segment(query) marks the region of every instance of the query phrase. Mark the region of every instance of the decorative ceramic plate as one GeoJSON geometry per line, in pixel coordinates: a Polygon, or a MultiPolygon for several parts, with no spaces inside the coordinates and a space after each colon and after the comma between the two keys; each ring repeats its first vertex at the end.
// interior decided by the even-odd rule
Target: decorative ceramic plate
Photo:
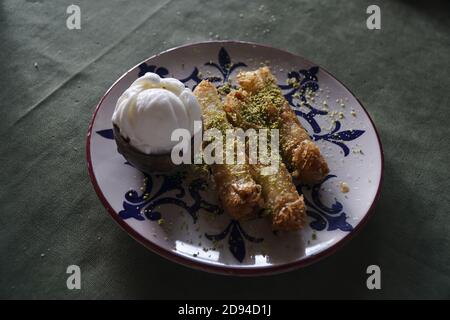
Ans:
{"type": "Polygon", "coordinates": [[[99,102],[90,124],[87,139],[87,157],[89,173],[96,192],[112,217],[133,237],[155,252],[176,262],[195,268],[218,273],[242,275],[258,275],[285,271],[307,265],[333,252],[360,229],[369,216],[379,193],[383,168],[383,156],[379,138],[369,115],[354,95],[328,72],[303,58],[281,50],[257,44],[229,41],[217,41],[188,45],[172,49],[152,57],[128,71],[116,81],[99,102]],[[117,99],[135,79],[147,72],[154,72],[163,77],[175,77],[192,89],[203,79],[208,79],[218,86],[233,79],[239,71],[256,69],[262,65],[268,65],[279,80],[279,85],[303,125],[321,149],[330,167],[330,173],[323,183],[311,186],[297,185],[298,191],[304,195],[309,222],[303,231],[288,233],[273,233],[266,219],[243,222],[234,221],[220,210],[215,193],[208,180],[188,172],[182,173],[145,175],[134,168],[118,153],[113,135],[111,119],[117,99]]]}

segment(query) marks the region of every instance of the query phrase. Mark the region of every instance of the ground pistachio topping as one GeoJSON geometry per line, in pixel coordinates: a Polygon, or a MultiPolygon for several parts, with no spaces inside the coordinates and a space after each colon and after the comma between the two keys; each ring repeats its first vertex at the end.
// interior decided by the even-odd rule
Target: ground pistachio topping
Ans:
{"type": "Polygon", "coordinates": [[[252,127],[261,128],[267,128],[274,129],[279,128],[279,116],[282,110],[282,107],[285,102],[284,98],[278,86],[270,84],[265,86],[255,94],[250,95],[248,99],[245,100],[242,110],[241,115],[243,121],[252,127]]]}
{"type": "Polygon", "coordinates": [[[229,82],[225,82],[223,85],[218,88],[218,93],[223,96],[228,94],[228,92],[229,94],[232,88],[230,83],[229,82]]]}

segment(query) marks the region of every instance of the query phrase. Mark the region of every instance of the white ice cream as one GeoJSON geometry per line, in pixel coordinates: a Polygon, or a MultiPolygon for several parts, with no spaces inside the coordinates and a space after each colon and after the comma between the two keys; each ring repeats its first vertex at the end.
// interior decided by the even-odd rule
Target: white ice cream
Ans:
{"type": "Polygon", "coordinates": [[[114,113],[112,117],[112,121],[120,130],[121,135],[130,140],[130,144],[142,152],[149,154],[161,154],[170,152],[173,146],[177,144],[177,141],[171,141],[171,134],[175,129],[182,128],[189,130],[192,137],[194,133],[194,121],[201,121],[201,109],[196,99],[191,90],[185,87],[183,83],[176,79],[172,78],[162,78],[158,75],[154,73],[148,73],[134,81],[128,89],[118,99],[114,113]]]}

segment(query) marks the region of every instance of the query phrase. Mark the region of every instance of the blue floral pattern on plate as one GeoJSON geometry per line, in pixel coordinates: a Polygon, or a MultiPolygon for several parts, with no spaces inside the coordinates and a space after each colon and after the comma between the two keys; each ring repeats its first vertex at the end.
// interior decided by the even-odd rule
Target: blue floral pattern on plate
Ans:
{"type": "Polygon", "coordinates": [[[193,205],[189,205],[182,199],[186,196],[185,183],[185,173],[181,172],[173,174],[166,174],[162,175],[158,174],[153,176],[149,175],[145,175],[144,179],[145,183],[140,194],[135,190],[131,190],[126,193],[123,203],[123,209],[118,213],[122,219],[133,218],[137,220],[145,220],[145,216],[148,220],[157,221],[161,219],[163,215],[158,211],[158,207],[170,204],[180,207],[190,215],[195,223],[198,218],[197,214],[200,208],[216,214],[221,214],[223,210],[217,205],[203,200],[199,192],[205,190],[207,184],[204,179],[195,179],[187,185],[188,192],[190,196],[194,201],[193,205]],[[162,182],[158,190],[154,191],[154,183],[156,179],[162,179],[162,182]],[[174,197],[170,196],[162,196],[171,191],[177,191],[174,197]]]}
{"type": "Polygon", "coordinates": [[[245,243],[244,238],[251,242],[258,243],[263,241],[263,238],[257,238],[252,236],[248,234],[237,220],[231,220],[225,229],[221,232],[217,234],[205,234],[206,238],[212,241],[220,241],[224,239],[228,236],[228,246],[230,251],[237,260],[241,262],[243,261],[246,255],[245,243]]]}
{"type": "Polygon", "coordinates": [[[307,214],[315,220],[310,223],[310,226],[314,229],[320,231],[324,230],[331,231],[338,229],[342,231],[349,232],[353,230],[353,227],[347,221],[347,216],[343,209],[343,205],[335,199],[335,202],[329,207],[322,203],[320,195],[320,191],[324,183],[328,180],[337,176],[333,175],[328,175],[321,183],[310,186],[302,184],[297,185],[297,189],[299,193],[303,193],[304,188],[311,190],[311,200],[305,198],[305,202],[307,206],[307,214]]]}
{"type": "MultiPolygon", "coordinates": [[[[191,216],[194,224],[197,222],[199,210],[204,210],[218,215],[222,213],[221,208],[216,204],[203,200],[199,192],[205,189],[207,184],[203,178],[195,179],[187,183],[183,173],[174,174],[145,175],[145,185],[142,191],[130,190],[124,194],[123,209],[118,213],[122,219],[129,219],[157,221],[163,218],[160,207],[166,205],[174,205],[180,207],[191,216]],[[162,179],[160,187],[154,191],[156,179],[162,179]],[[190,206],[184,198],[189,195],[194,201],[190,206]],[[166,194],[171,191],[177,191],[174,197],[166,194]]],[[[287,100],[293,108],[296,115],[304,119],[310,126],[313,133],[312,138],[316,141],[322,140],[335,144],[341,148],[345,158],[349,153],[349,148],[345,143],[356,139],[364,134],[364,130],[341,130],[342,125],[340,121],[335,121],[335,126],[330,132],[324,133],[316,117],[328,115],[328,111],[318,109],[309,104],[305,95],[306,89],[314,92],[319,90],[319,81],[317,75],[320,67],[315,66],[305,70],[292,71],[287,74],[288,79],[294,78],[297,86],[290,84],[280,84],[279,86],[287,100]],[[308,112],[299,110],[299,100],[308,112]]],[[[320,193],[323,183],[337,176],[329,174],[322,183],[311,186],[300,184],[296,187],[299,193],[304,194],[307,207],[307,213],[313,220],[310,224],[311,228],[318,231],[327,231],[340,230],[344,232],[349,232],[353,230],[353,226],[347,222],[348,218],[341,203],[337,200],[329,207],[322,203],[320,193]],[[306,190],[311,191],[311,198],[307,197],[306,190]]],[[[196,66],[190,74],[180,80],[187,85],[192,82],[191,88],[195,88],[197,84],[206,79],[219,86],[230,80],[231,73],[248,66],[242,62],[233,63],[231,57],[223,46],[218,52],[218,62],[208,61],[203,64],[219,72],[219,76],[204,77],[196,66]]],[[[206,238],[215,242],[225,240],[228,236],[228,247],[232,255],[241,263],[246,257],[246,241],[261,243],[265,239],[248,234],[238,221],[230,219],[224,230],[216,234],[205,233],[206,238]]],[[[138,77],[148,72],[154,72],[163,77],[169,75],[169,70],[163,67],[142,63],[139,67],[138,77]]],[[[95,132],[102,137],[108,139],[114,139],[113,129],[105,129],[95,132]]]]}

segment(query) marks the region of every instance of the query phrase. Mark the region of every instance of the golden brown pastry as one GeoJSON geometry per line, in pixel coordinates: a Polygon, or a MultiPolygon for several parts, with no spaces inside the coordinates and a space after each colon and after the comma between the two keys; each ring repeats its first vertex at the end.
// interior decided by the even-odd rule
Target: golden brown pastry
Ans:
{"type": "Polygon", "coordinates": [[[312,141],[279,89],[275,78],[267,67],[263,67],[255,71],[241,73],[236,77],[242,89],[233,91],[227,96],[225,105],[228,117],[232,124],[246,129],[251,128],[278,128],[280,132],[280,152],[287,166],[294,176],[304,183],[316,183],[321,181],[329,172],[328,166],[316,144],[312,141]]]}
{"type": "MultiPolygon", "coordinates": [[[[211,169],[214,180],[217,187],[219,199],[225,212],[236,219],[248,219],[256,216],[263,206],[264,202],[261,193],[261,186],[255,182],[250,172],[248,163],[243,164],[212,164],[211,169]]],[[[209,82],[204,80],[195,88],[194,93],[202,109],[203,122],[204,130],[215,128],[220,130],[224,136],[227,129],[233,129],[233,126],[229,123],[223,110],[223,106],[215,86],[209,82]]]]}
{"type": "Polygon", "coordinates": [[[273,230],[278,230],[291,231],[298,230],[304,227],[306,220],[306,215],[303,195],[299,195],[294,185],[290,174],[283,163],[280,160],[278,171],[273,174],[262,174],[262,170],[266,166],[258,164],[250,166],[254,178],[262,187],[262,194],[265,201],[265,213],[271,217],[273,230]]]}
{"type": "MultiPolygon", "coordinates": [[[[280,159],[277,171],[270,174],[263,174],[263,170],[269,165],[257,164],[250,165],[251,172],[256,182],[260,184],[262,188],[262,193],[265,203],[265,213],[271,217],[272,221],[272,226],[274,230],[283,230],[288,231],[301,229],[305,225],[306,219],[306,214],[303,196],[298,194],[295,186],[292,181],[292,177],[284,164],[280,159]]],[[[233,114],[229,115],[234,117],[233,123],[236,127],[247,128],[252,127],[247,125],[244,119],[244,115],[239,112],[243,110],[243,100],[237,98],[231,92],[225,101],[224,110],[233,110],[233,114]],[[228,105],[229,102],[234,105],[228,105]]],[[[262,128],[258,124],[257,128],[262,128]]],[[[277,153],[275,156],[281,157],[277,153]]]]}

